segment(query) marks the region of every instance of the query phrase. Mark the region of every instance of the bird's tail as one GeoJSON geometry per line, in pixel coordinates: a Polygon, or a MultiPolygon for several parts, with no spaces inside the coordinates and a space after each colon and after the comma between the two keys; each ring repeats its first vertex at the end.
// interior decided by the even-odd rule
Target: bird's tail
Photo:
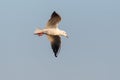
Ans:
{"type": "Polygon", "coordinates": [[[38,28],[34,31],[34,34],[37,34],[42,32],[42,29],[38,28]]]}

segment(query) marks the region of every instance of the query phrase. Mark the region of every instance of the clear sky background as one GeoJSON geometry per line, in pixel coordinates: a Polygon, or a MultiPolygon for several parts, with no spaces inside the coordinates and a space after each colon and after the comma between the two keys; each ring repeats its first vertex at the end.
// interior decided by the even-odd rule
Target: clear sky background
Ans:
{"type": "Polygon", "coordinates": [[[0,0],[0,80],[120,80],[120,0],[0,0]],[[38,27],[44,28],[45,25],[49,18],[51,14],[54,10],[60,14],[62,18],[59,28],[64,30],[69,34],[69,39],[62,37],[62,47],[60,52],[58,58],[54,57],[50,44],[45,36],[40,37],[33,35],[34,30],[38,27]]]}

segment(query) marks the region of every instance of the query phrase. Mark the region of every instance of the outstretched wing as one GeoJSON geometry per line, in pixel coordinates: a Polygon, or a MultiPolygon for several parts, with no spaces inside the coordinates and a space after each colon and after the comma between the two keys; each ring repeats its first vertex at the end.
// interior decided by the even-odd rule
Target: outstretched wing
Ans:
{"type": "Polygon", "coordinates": [[[51,16],[51,17],[48,21],[46,27],[47,28],[55,28],[59,25],[58,24],[61,20],[61,18],[59,14],[54,11],[51,16]]]}
{"type": "Polygon", "coordinates": [[[51,47],[54,53],[54,54],[56,58],[60,50],[61,46],[61,40],[60,36],[54,36],[48,35],[48,38],[51,43],[51,47]]]}

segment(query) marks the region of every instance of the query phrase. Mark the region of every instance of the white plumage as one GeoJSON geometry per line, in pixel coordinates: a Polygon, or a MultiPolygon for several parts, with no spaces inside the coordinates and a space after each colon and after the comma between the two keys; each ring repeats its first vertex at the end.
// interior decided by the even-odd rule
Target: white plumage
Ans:
{"type": "Polygon", "coordinates": [[[51,46],[53,50],[55,57],[57,57],[59,51],[61,46],[61,40],[60,36],[63,36],[68,37],[66,32],[62,30],[61,31],[58,27],[58,24],[61,20],[61,18],[59,14],[58,14],[54,11],[51,16],[51,17],[47,23],[44,29],[36,29],[34,33],[35,34],[39,36],[43,36],[41,35],[46,34],[48,38],[48,39],[51,43],[51,46]]]}

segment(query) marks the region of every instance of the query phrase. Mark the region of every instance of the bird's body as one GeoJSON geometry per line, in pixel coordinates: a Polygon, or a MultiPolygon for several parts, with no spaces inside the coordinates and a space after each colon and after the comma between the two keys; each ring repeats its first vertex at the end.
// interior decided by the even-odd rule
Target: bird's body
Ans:
{"type": "Polygon", "coordinates": [[[35,30],[37,31],[33,32],[38,34],[41,33],[48,35],[52,35],[56,36],[59,35],[57,36],[62,36],[62,35],[64,31],[59,29],[60,28],[53,28],[51,29],[52,28],[39,29],[39,28],[35,30]]]}
{"type": "Polygon", "coordinates": [[[35,34],[39,36],[43,36],[41,35],[46,34],[48,38],[48,39],[51,43],[51,46],[55,55],[56,58],[57,56],[61,46],[61,40],[60,36],[64,36],[67,37],[67,35],[65,31],[61,30],[58,28],[58,24],[61,20],[61,17],[54,11],[51,16],[51,17],[47,23],[45,28],[43,29],[36,29],[34,33],[35,34]]]}

